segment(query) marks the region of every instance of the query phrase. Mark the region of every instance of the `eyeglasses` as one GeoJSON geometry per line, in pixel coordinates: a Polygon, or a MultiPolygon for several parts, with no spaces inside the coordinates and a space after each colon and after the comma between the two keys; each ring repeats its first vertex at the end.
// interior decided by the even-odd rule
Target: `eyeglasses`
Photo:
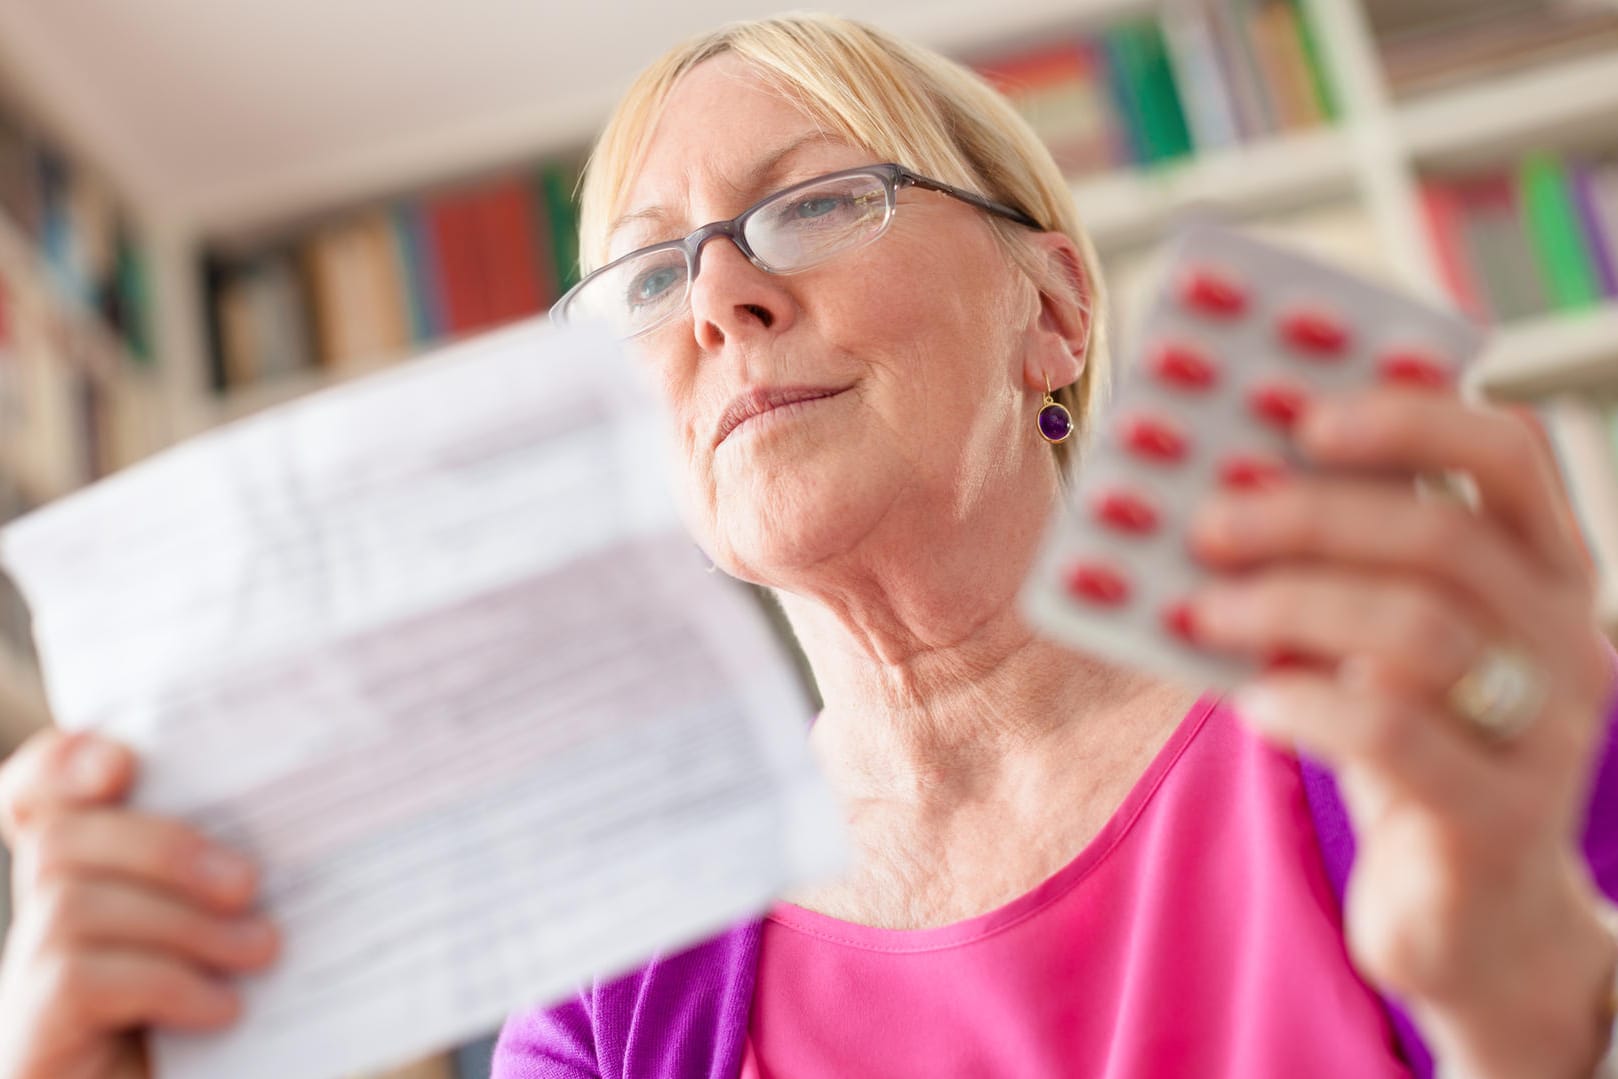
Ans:
{"type": "Polygon", "coordinates": [[[629,252],[583,278],[554,305],[551,314],[557,322],[606,321],[624,338],[637,337],[666,323],[684,310],[700,265],[700,250],[711,238],[726,237],[760,270],[778,275],[800,272],[873,242],[887,230],[896,208],[898,190],[911,186],[938,192],[1028,227],[1044,231],[1029,214],[976,194],[920,175],[900,165],[889,163],[844,170],[812,179],[771,194],[733,218],[704,225],[683,238],[629,252]]]}

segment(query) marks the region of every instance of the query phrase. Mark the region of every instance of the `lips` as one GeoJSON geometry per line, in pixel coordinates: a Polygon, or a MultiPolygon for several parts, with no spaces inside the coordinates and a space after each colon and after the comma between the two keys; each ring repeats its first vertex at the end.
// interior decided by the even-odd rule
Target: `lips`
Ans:
{"type": "Polygon", "coordinates": [[[788,405],[831,397],[844,392],[848,387],[789,386],[772,388],[759,388],[739,395],[732,400],[719,419],[713,444],[716,448],[740,425],[753,418],[788,405]]]}

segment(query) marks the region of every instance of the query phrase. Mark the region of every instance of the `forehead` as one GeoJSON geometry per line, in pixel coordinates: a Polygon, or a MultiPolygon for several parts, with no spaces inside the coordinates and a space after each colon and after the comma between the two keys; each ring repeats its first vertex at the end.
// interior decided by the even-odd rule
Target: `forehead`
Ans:
{"type": "Polygon", "coordinates": [[[728,216],[789,174],[796,178],[867,161],[869,155],[829,130],[735,55],[724,54],[703,62],[684,75],[671,91],[650,138],[638,171],[630,178],[620,217],[657,211],[656,218],[637,218],[624,231],[728,216]]]}

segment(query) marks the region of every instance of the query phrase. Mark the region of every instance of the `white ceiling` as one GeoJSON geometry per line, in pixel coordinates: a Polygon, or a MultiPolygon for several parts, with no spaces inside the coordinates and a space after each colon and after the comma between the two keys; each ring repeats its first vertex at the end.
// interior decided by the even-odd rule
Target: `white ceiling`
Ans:
{"type": "MultiPolygon", "coordinates": [[[[537,148],[583,143],[632,74],[675,40],[730,20],[768,13],[778,6],[765,0],[359,0],[0,0],[0,61],[36,107],[95,159],[149,214],[180,227],[235,231],[387,190],[531,156],[537,148]]],[[[1129,0],[845,0],[840,10],[942,47],[954,47],[1073,18],[1076,9],[1130,6],[1129,0]]]]}

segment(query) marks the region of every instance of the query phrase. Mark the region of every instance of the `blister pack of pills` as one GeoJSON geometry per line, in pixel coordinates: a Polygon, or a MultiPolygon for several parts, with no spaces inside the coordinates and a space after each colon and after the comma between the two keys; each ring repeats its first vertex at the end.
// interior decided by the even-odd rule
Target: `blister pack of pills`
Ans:
{"type": "Polygon", "coordinates": [[[1468,321],[1364,278],[1216,224],[1188,226],[1173,242],[1154,297],[1125,355],[1113,400],[1086,441],[1076,479],[1055,516],[1021,596],[1022,612],[1038,630],[1097,657],[1203,685],[1229,687],[1253,675],[1256,664],[1197,646],[1185,601],[1210,573],[1190,552],[1187,535],[1192,516],[1208,493],[1217,488],[1254,488],[1311,467],[1295,449],[1287,432],[1313,398],[1384,382],[1453,386],[1484,343],[1482,331],[1468,321]]]}

